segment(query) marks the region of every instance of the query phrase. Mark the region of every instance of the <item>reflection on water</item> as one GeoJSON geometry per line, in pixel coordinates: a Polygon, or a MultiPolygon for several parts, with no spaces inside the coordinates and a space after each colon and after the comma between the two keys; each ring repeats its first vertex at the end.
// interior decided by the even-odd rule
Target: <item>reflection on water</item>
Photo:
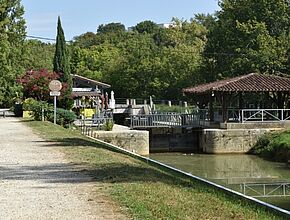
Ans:
{"type": "MultiPolygon", "coordinates": [[[[161,153],[163,154],[151,154],[150,158],[157,160],[169,165],[209,180],[220,184],[238,191],[241,183],[260,183],[283,182],[290,182],[290,169],[285,166],[285,164],[266,161],[254,155],[244,155],[240,154],[228,155],[216,155],[194,154],[161,153]]],[[[290,197],[279,198],[263,199],[263,200],[281,207],[290,210],[290,197]]]]}

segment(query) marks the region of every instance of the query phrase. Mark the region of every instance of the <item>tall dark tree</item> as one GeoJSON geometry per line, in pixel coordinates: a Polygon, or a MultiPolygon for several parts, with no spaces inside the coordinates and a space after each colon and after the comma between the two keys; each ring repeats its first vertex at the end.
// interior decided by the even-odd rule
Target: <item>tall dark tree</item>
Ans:
{"type": "Polygon", "coordinates": [[[65,83],[68,85],[68,89],[62,94],[62,98],[59,104],[62,107],[66,109],[70,109],[72,107],[73,101],[71,97],[72,89],[72,78],[70,72],[70,65],[69,60],[68,51],[66,47],[66,43],[63,29],[62,28],[60,17],[58,17],[57,31],[56,46],[54,58],[53,67],[54,72],[60,73],[61,77],[59,79],[60,81],[65,83]]]}
{"type": "Polygon", "coordinates": [[[16,82],[16,76],[25,71],[22,67],[22,55],[25,51],[23,45],[25,38],[26,33],[25,30],[25,21],[23,17],[24,9],[19,0],[1,0],[0,3],[0,106],[4,106],[7,107],[13,105],[13,98],[17,95],[17,91],[20,91],[20,87],[16,82]]]}

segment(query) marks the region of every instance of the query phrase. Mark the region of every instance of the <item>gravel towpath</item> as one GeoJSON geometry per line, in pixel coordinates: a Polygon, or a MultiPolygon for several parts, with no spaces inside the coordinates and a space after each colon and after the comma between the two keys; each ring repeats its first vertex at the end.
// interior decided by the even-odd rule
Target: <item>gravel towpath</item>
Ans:
{"type": "Polygon", "coordinates": [[[109,219],[127,219],[115,205],[99,192],[97,187],[93,187],[94,184],[91,178],[80,173],[77,167],[67,161],[59,150],[49,146],[50,144],[32,132],[26,125],[15,118],[10,117],[8,118],[0,118],[0,219],[77,219],[109,219]]]}

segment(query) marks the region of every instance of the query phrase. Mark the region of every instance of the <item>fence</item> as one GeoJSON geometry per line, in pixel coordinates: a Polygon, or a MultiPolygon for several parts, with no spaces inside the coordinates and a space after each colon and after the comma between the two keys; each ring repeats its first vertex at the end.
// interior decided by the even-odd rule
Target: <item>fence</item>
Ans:
{"type": "Polygon", "coordinates": [[[290,183],[244,183],[240,185],[242,193],[245,195],[246,195],[258,198],[259,197],[285,197],[290,196],[290,183]]]}
{"type": "Polygon", "coordinates": [[[282,121],[290,120],[290,109],[245,109],[241,110],[241,120],[240,120],[242,123],[247,122],[253,121],[256,122],[264,122],[279,121],[284,122],[282,121]]]}
{"type": "Polygon", "coordinates": [[[198,127],[199,125],[199,118],[197,115],[193,114],[182,114],[172,113],[170,114],[161,114],[141,115],[131,116],[130,118],[131,124],[131,128],[137,128],[156,127],[190,127],[194,126],[198,127]]]}

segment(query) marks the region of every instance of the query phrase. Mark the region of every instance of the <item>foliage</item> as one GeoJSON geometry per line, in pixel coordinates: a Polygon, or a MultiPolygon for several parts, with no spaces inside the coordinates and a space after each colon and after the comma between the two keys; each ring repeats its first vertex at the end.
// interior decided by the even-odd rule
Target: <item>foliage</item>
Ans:
{"type": "Polygon", "coordinates": [[[246,74],[253,72],[266,72],[271,74],[282,73],[288,74],[287,65],[287,61],[288,57],[287,52],[290,46],[290,33],[289,25],[290,21],[289,6],[289,2],[285,0],[276,0],[258,1],[246,0],[242,1],[228,0],[220,1],[221,10],[217,15],[217,21],[215,25],[211,25],[210,31],[208,35],[208,41],[205,52],[205,70],[210,73],[206,81],[211,81],[217,78],[229,77],[246,74]]]}
{"type": "Polygon", "coordinates": [[[32,106],[36,104],[37,100],[36,100],[33,98],[28,98],[24,100],[22,104],[23,110],[26,111],[32,111],[33,107],[32,106]]]}
{"type": "Polygon", "coordinates": [[[104,124],[103,125],[103,130],[108,131],[112,131],[114,125],[114,121],[112,120],[106,120],[104,124]]]}
{"type": "Polygon", "coordinates": [[[48,141],[57,142],[60,146],[63,145],[62,150],[68,158],[76,164],[82,163],[85,167],[86,172],[94,177],[96,190],[101,189],[105,196],[115,199],[118,205],[125,209],[132,219],[216,219],[217,217],[221,219],[283,219],[279,214],[263,207],[239,198],[230,194],[205,185],[198,181],[192,181],[181,177],[167,171],[138,160],[123,154],[114,148],[110,148],[97,142],[85,137],[76,131],[69,130],[54,126],[49,123],[33,122],[29,122],[28,125],[44,136],[48,141]]]}
{"type": "Polygon", "coordinates": [[[23,67],[27,70],[37,70],[46,69],[50,71],[54,70],[53,69],[53,59],[55,50],[55,46],[51,44],[42,42],[37,40],[29,40],[25,41],[25,48],[26,52],[23,56],[23,67]]]}
{"type": "Polygon", "coordinates": [[[146,20],[148,21],[143,21],[137,24],[134,28],[138,33],[143,34],[141,33],[146,33],[151,34],[156,33],[159,28],[159,26],[155,23],[152,21],[146,20]]]}
{"type": "MultiPolygon", "coordinates": [[[[67,127],[76,120],[76,116],[77,117],[73,111],[72,113],[72,111],[60,108],[57,108],[56,117],[56,123],[65,127],[67,127]]],[[[48,120],[52,122],[54,121],[54,113],[52,108],[48,109],[50,110],[48,116],[48,120]]]]}
{"type": "Polygon", "coordinates": [[[57,35],[55,51],[53,66],[53,68],[54,72],[59,73],[60,73],[60,77],[59,79],[62,83],[66,83],[67,87],[65,91],[63,93],[63,97],[59,104],[60,104],[60,106],[66,109],[71,109],[73,104],[73,101],[71,97],[72,89],[72,78],[70,68],[69,57],[68,52],[66,47],[66,43],[64,33],[61,24],[60,17],[58,17],[57,31],[57,35]]]}
{"type": "MultiPolygon", "coordinates": [[[[59,79],[59,74],[58,74],[54,72],[50,72],[45,69],[42,69],[38,71],[32,70],[27,71],[24,75],[17,79],[17,82],[21,84],[23,88],[23,93],[24,99],[27,98],[33,98],[39,101],[41,100],[44,101],[51,99],[50,95],[49,94],[50,91],[48,86],[51,81],[57,79],[59,79]]],[[[66,90],[66,85],[63,85],[63,87],[62,91],[66,90]]]]}
{"type": "Polygon", "coordinates": [[[123,24],[119,23],[108,23],[110,24],[102,25],[104,24],[99,25],[98,30],[97,28],[97,33],[102,34],[114,33],[123,32],[125,31],[125,26],[123,24]]]}
{"type": "Polygon", "coordinates": [[[169,106],[164,104],[157,104],[159,105],[155,105],[157,113],[158,112],[167,112],[184,113],[192,113],[193,109],[193,105],[192,107],[188,107],[186,108],[182,106],[176,105],[169,106]]]}
{"type": "MultiPolygon", "coordinates": [[[[23,109],[26,110],[31,111],[32,117],[37,121],[41,121],[42,119],[47,120],[53,122],[54,120],[54,109],[53,105],[43,101],[38,101],[31,98],[27,99],[23,102],[23,109]]],[[[56,117],[56,123],[65,127],[69,126],[71,123],[75,121],[76,117],[75,113],[71,111],[65,109],[59,108],[57,108],[56,117]]]]}
{"type": "Polygon", "coordinates": [[[45,120],[49,120],[51,117],[51,112],[53,112],[53,106],[44,101],[35,101],[30,103],[29,110],[30,108],[32,118],[37,121],[45,120]]]}
{"type": "Polygon", "coordinates": [[[23,17],[24,9],[21,5],[19,0],[9,1],[11,0],[1,0],[0,9],[0,73],[1,77],[0,82],[0,106],[6,107],[12,105],[14,101],[13,97],[20,91],[15,79],[18,75],[20,73],[24,71],[22,65],[22,56],[25,52],[23,47],[23,43],[25,38],[25,21],[23,17]]]}
{"type": "Polygon", "coordinates": [[[251,151],[251,153],[257,154],[261,156],[275,161],[286,162],[290,160],[290,130],[279,133],[275,133],[267,134],[263,136],[259,139],[257,143],[251,151]]]}
{"type": "Polygon", "coordinates": [[[96,34],[92,32],[87,32],[79,36],[74,37],[74,40],[73,45],[78,47],[87,48],[88,48],[96,44],[96,34]]]}
{"type": "MultiPolygon", "coordinates": [[[[72,72],[84,76],[111,84],[118,97],[124,97],[128,98],[133,97],[147,98],[151,95],[162,98],[173,98],[178,99],[181,95],[181,88],[188,85],[197,84],[200,80],[199,69],[202,59],[201,53],[204,47],[206,39],[206,31],[204,27],[193,20],[189,22],[175,19],[172,27],[165,29],[161,29],[156,33],[148,33],[144,31],[141,35],[139,32],[113,33],[97,33],[96,38],[95,45],[82,47],[79,45],[86,45],[84,36],[80,36],[77,41],[72,50],[72,58],[71,60],[72,72]],[[160,36],[157,44],[158,33],[162,32],[162,37],[160,36]]],[[[88,44],[93,41],[89,40],[88,44]]],[[[149,22],[145,22],[144,25],[149,22]]]]}

